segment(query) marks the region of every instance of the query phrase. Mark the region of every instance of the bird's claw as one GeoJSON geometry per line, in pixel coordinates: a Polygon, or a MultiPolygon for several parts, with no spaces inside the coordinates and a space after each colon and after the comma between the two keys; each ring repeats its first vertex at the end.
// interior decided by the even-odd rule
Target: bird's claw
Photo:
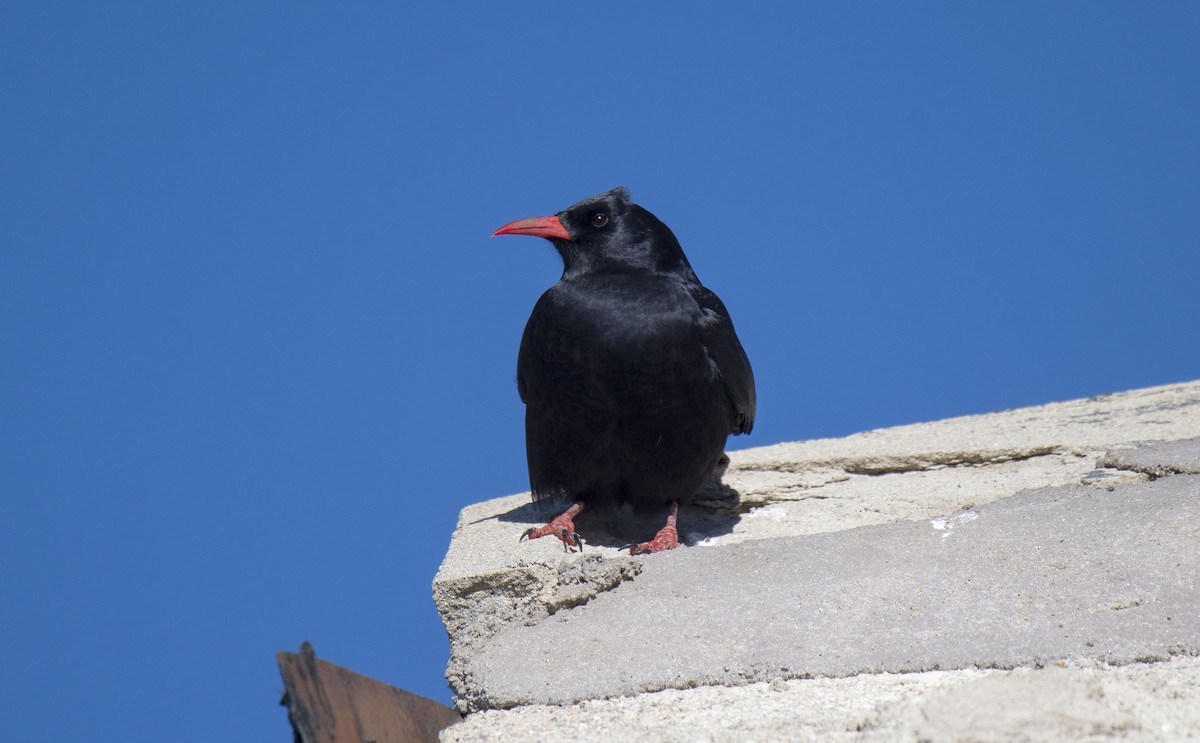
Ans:
{"type": "Polygon", "coordinates": [[[565,551],[569,552],[574,552],[577,546],[579,552],[583,551],[584,540],[579,534],[566,528],[563,528],[556,532],[543,530],[546,528],[537,528],[531,527],[524,531],[519,538],[519,543],[529,539],[530,540],[551,534],[561,540],[564,546],[565,551]]]}
{"type": "Polygon", "coordinates": [[[564,528],[560,532],[557,536],[563,543],[566,552],[571,553],[575,551],[573,547],[577,547],[580,554],[583,550],[583,539],[576,533],[564,528]]]}

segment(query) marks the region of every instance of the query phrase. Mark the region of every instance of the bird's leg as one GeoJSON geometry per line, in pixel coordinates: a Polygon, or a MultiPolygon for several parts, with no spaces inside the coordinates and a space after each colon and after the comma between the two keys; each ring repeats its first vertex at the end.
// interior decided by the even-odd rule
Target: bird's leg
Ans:
{"type": "Polygon", "coordinates": [[[527,529],[518,540],[533,539],[548,535],[554,535],[562,541],[567,552],[572,552],[574,547],[578,547],[581,553],[583,549],[583,539],[576,533],[572,519],[583,510],[585,504],[581,501],[577,501],[565,512],[544,526],[536,528],[527,529]]]}
{"type": "Polygon", "coordinates": [[[654,553],[673,549],[679,546],[676,524],[679,505],[678,501],[671,501],[666,524],[651,541],[635,545],[627,545],[621,549],[629,549],[631,555],[654,553]]]}

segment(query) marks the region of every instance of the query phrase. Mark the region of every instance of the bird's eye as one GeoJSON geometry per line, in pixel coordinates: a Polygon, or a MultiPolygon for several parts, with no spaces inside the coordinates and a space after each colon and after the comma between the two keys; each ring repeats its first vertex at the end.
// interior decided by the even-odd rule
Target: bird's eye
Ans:
{"type": "Polygon", "coordinates": [[[600,212],[592,215],[590,219],[590,224],[595,228],[601,228],[608,224],[609,218],[607,214],[600,212]]]}

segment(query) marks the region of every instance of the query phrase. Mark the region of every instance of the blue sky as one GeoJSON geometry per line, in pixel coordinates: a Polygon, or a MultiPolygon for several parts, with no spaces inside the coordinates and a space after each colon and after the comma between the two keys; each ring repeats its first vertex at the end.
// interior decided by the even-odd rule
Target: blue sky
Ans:
{"type": "Polygon", "coordinates": [[[753,435],[730,441],[737,449],[1200,378],[1200,244],[1200,5],[1189,3],[480,4],[146,3],[7,3],[0,13],[0,620],[4,642],[0,695],[12,740],[289,740],[273,653],[312,640],[320,656],[418,693],[449,702],[442,673],[448,649],[429,589],[461,506],[527,488],[514,358],[525,317],[562,268],[547,242],[487,237],[509,219],[549,213],[620,184],[675,230],[700,277],[726,300],[757,373],[759,412],[753,435]]]}

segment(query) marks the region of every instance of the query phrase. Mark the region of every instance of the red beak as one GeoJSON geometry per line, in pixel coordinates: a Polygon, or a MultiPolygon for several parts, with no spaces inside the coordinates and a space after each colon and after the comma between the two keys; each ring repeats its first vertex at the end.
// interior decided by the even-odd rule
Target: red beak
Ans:
{"type": "Polygon", "coordinates": [[[517,220],[504,225],[491,234],[494,236],[506,234],[536,236],[549,239],[553,238],[565,240],[571,240],[570,234],[556,216],[545,216],[543,217],[534,217],[517,220]]]}

